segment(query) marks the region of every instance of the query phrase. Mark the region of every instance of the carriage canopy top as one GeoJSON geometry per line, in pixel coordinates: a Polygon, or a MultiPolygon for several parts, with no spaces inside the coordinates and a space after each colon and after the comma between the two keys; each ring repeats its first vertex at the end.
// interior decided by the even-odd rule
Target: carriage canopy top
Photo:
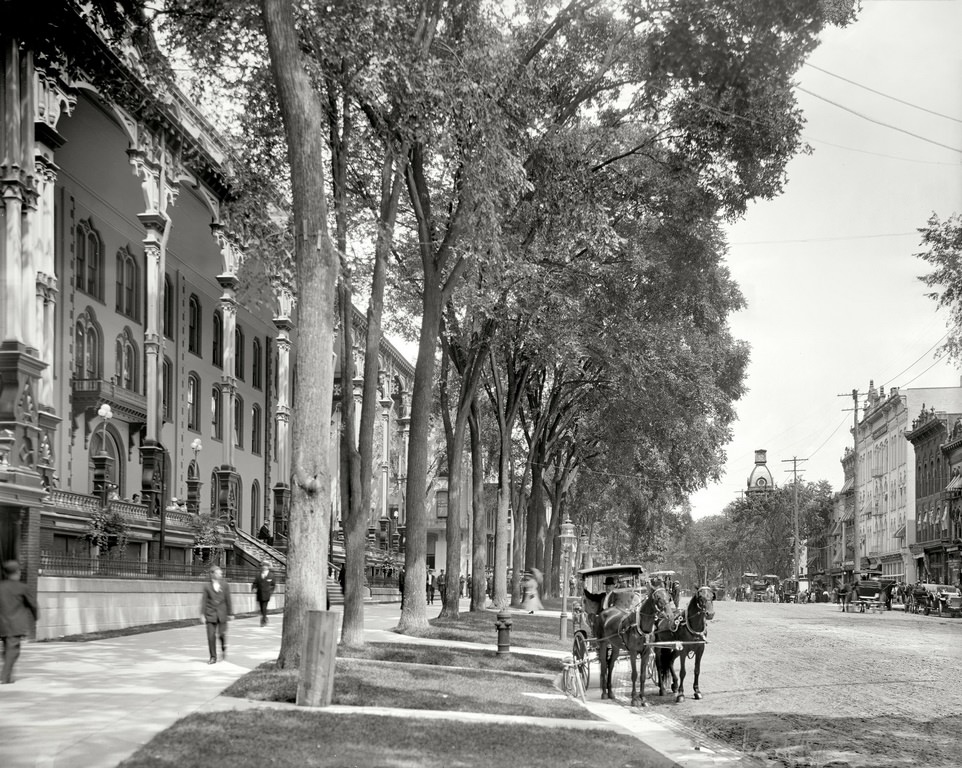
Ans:
{"type": "Polygon", "coordinates": [[[613,564],[611,565],[601,566],[583,569],[578,572],[582,577],[605,575],[632,574],[637,575],[645,573],[645,568],[639,564],[613,564]]]}

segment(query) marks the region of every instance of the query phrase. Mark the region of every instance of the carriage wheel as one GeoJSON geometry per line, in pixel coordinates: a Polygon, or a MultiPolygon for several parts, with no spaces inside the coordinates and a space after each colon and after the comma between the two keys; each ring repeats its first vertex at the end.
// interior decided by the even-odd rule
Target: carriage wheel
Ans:
{"type": "Polygon", "coordinates": [[[588,658],[588,650],[586,638],[584,633],[580,632],[574,635],[572,650],[572,655],[576,663],[581,676],[584,689],[588,688],[590,677],[590,661],[588,658]]]}
{"type": "Polygon", "coordinates": [[[655,657],[657,650],[653,650],[653,652],[649,655],[645,672],[646,675],[653,685],[657,685],[659,681],[658,669],[656,664],[655,657]]]}

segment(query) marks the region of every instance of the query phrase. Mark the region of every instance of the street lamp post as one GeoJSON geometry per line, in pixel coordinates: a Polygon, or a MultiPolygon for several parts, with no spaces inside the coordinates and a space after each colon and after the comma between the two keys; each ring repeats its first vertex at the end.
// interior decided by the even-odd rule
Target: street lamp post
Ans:
{"type": "Polygon", "coordinates": [[[108,403],[102,403],[98,410],[98,415],[102,420],[101,443],[99,452],[94,458],[95,471],[94,475],[95,483],[95,493],[100,496],[101,504],[104,509],[108,506],[111,467],[113,460],[107,449],[107,426],[113,415],[111,407],[108,403]]]}
{"type": "Polygon", "coordinates": [[[562,597],[562,603],[560,625],[560,640],[567,641],[567,630],[568,612],[567,605],[570,576],[569,572],[573,546],[576,540],[575,527],[567,516],[562,524],[560,536],[562,548],[562,557],[564,565],[563,572],[562,597]]]}

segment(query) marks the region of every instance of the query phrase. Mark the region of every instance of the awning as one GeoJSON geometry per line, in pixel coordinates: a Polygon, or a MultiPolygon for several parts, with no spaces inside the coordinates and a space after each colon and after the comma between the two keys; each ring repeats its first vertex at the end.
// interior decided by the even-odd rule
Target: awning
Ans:
{"type": "Polygon", "coordinates": [[[844,494],[852,490],[854,483],[854,478],[847,478],[839,492],[840,494],[844,494]]]}
{"type": "Polygon", "coordinates": [[[962,474],[953,476],[948,484],[945,489],[945,491],[950,492],[958,492],[962,491],[962,474]]]}
{"type": "Polygon", "coordinates": [[[842,522],[849,523],[854,522],[854,510],[848,512],[842,520],[842,522]]]}
{"type": "Polygon", "coordinates": [[[904,538],[905,532],[906,527],[904,523],[895,531],[894,536],[896,538],[904,538]]]}

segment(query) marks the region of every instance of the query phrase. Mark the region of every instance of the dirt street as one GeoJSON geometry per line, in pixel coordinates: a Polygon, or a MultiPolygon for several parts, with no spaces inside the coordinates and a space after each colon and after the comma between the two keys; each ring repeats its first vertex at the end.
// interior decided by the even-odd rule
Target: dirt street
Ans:
{"type": "MultiPolygon", "coordinates": [[[[645,687],[650,708],[638,711],[640,716],[666,717],[776,766],[879,768],[918,766],[957,768],[962,764],[962,620],[906,614],[899,610],[880,613],[842,613],[836,604],[759,604],[718,601],[699,680],[703,700],[692,699],[693,661],[689,661],[685,700],[676,704],[672,696],[658,697],[657,687],[645,687]]],[[[628,661],[620,661],[617,671],[621,679],[618,696],[626,702],[631,692],[628,661]]]]}

